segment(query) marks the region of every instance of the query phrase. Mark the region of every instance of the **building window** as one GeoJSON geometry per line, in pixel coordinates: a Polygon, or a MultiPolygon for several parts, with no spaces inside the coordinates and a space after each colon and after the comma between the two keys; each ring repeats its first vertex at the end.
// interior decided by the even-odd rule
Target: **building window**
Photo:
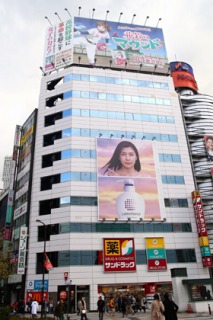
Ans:
{"type": "Polygon", "coordinates": [[[166,198],[164,199],[165,207],[177,208],[181,208],[185,207],[184,208],[188,207],[188,200],[185,198],[181,199],[175,198],[166,198]]]}
{"type": "Polygon", "coordinates": [[[160,153],[159,156],[159,161],[162,162],[172,162],[179,163],[181,162],[181,158],[179,154],[166,154],[160,153]]]}
{"type": "Polygon", "coordinates": [[[162,183],[165,184],[185,184],[184,177],[182,176],[165,175],[164,175],[161,176],[162,180],[162,183]]]}

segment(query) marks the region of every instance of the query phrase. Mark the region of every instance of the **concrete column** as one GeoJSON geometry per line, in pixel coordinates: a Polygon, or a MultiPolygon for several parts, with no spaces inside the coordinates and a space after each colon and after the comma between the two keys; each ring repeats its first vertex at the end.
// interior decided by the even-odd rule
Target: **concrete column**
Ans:
{"type": "Polygon", "coordinates": [[[187,274],[187,269],[185,268],[173,268],[175,269],[171,269],[172,285],[173,289],[174,301],[179,307],[179,311],[184,312],[186,311],[189,299],[187,287],[186,285],[183,285],[182,280],[188,277],[187,274]]]}

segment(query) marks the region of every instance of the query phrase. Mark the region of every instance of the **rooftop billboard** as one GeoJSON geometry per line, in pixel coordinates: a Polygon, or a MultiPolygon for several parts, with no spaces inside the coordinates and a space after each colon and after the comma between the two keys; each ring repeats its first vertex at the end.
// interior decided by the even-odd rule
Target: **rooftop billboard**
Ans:
{"type": "Polygon", "coordinates": [[[165,73],[168,71],[168,61],[162,29],[124,23],[91,19],[79,17],[75,17],[71,20],[61,22],[55,26],[50,26],[47,31],[45,48],[44,71],[50,71],[64,67],[73,63],[88,65],[93,65],[107,67],[114,67],[122,69],[128,69],[160,72],[165,73]]]}

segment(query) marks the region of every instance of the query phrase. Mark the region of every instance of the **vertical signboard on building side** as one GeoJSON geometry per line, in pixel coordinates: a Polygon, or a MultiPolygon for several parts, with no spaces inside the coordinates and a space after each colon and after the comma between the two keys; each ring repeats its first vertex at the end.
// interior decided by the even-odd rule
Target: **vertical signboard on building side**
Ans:
{"type": "Polygon", "coordinates": [[[19,248],[18,263],[17,274],[25,274],[25,266],[26,256],[27,238],[27,227],[21,227],[20,229],[20,233],[19,248]]]}

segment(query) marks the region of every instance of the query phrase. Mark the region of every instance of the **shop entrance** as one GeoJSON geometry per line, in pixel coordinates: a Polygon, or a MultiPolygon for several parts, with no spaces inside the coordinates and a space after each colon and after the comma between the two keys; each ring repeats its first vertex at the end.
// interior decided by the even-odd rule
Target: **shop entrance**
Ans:
{"type": "Polygon", "coordinates": [[[61,285],[63,286],[58,286],[57,301],[62,300],[63,300],[66,310],[67,313],[75,313],[73,312],[77,309],[75,299],[76,286],[74,285],[61,285]]]}

